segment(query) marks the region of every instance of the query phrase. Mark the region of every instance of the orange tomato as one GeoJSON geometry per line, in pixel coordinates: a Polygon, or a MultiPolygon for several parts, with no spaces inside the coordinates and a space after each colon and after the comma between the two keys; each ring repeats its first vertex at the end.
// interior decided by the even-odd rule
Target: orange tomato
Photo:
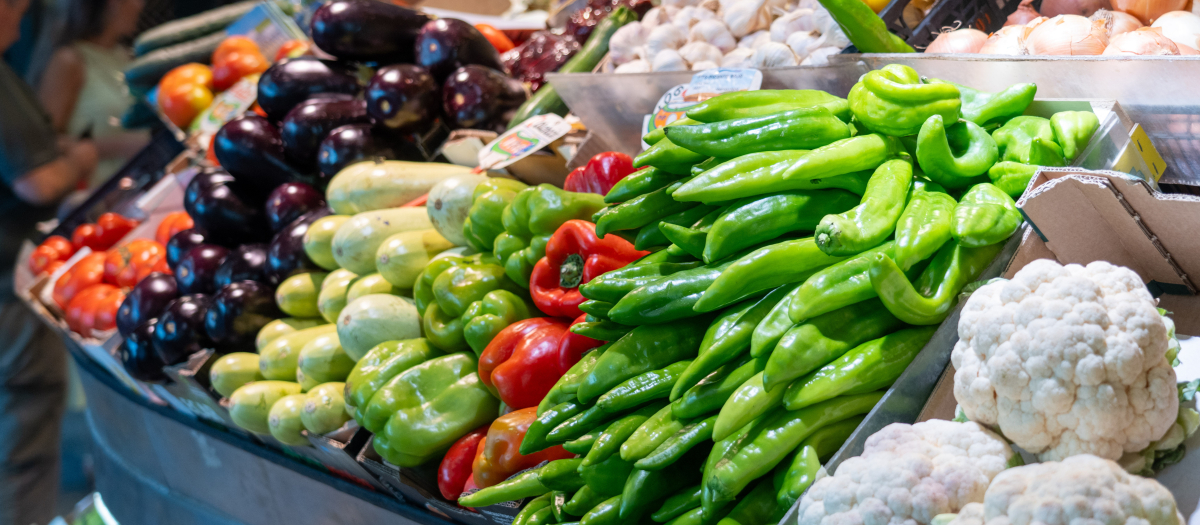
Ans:
{"type": "Polygon", "coordinates": [[[289,40],[282,45],[277,51],[273,61],[277,62],[286,58],[294,58],[300,56],[311,54],[311,50],[309,44],[303,40],[289,40]]]}
{"type": "Polygon", "coordinates": [[[214,62],[213,71],[213,86],[218,91],[223,91],[231,87],[243,78],[252,74],[264,72],[270,65],[262,54],[255,50],[254,51],[238,52],[231,53],[226,59],[219,63],[214,62]]]}
{"type": "Polygon", "coordinates": [[[99,332],[116,328],[116,314],[126,295],[118,288],[108,284],[96,284],[81,291],[71,299],[65,310],[65,319],[69,328],[73,331],[87,337],[95,336],[99,332]]]}
{"type": "Polygon", "coordinates": [[[211,58],[211,62],[215,67],[229,59],[231,55],[242,53],[256,53],[261,54],[259,46],[251,39],[247,37],[238,35],[228,37],[222,41],[214,52],[211,58]]]}
{"type": "Polygon", "coordinates": [[[106,282],[125,288],[130,288],[134,286],[143,278],[153,272],[155,265],[166,257],[166,250],[164,245],[157,242],[145,239],[135,239],[117,248],[108,251],[105,261],[104,270],[104,278],[106,282]]]}
{"type": "Polygon", "coordinates": [[[514,44],[508,36],[498,29],[490,25],[481,23],[474,25],[493,46],[498,52],[503,53],[514,48],[514,44]]]}
{"type": "Polygon", "coordinates": [[[168,92],[181,85],[198,85],[203,86],[211,90],[213,83],[213,74],[211,69],[206,65],[198,63],[189,63],[175,68],[170,71],[160,80],[159,85],[160,92],[168,92]]]}
{"type": "Polygon", "coordinates": [[[60,276],[56,282],[52,294],[52,298],[59,307],[65,309],[68,303],[82,290],[103,281],[106,252],[95,252],[84,257],[60,276]]]}
{"type": "Polygon", "coordinates": [[[160,108],[170,121],[180,128],[185,128],[205,109],[213,102],[213,94],[210,88],[199,84],[182,84],[167,90],[160,89],[158,96],[158,104],[160,108]]]}
{"type": "Polygon", "coordinates": [[[192,228],[194,225],[192,218],[185,212],[175,212],[166,216],[156,229],[155,240],[160,244],[165,245],[170,239],[173,236],[180,231],[192,228]]]}

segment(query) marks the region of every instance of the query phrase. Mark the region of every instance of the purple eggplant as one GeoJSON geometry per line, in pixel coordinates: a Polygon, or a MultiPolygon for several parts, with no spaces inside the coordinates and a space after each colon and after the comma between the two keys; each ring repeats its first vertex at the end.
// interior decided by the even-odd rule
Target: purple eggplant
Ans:
{"type": "Polygon", "coordinates": [[[165,364],[154,349],[153,344],[153,336],[158,320],[154,318],[150,318],[132,329],[129,334],[123,334],[125,338],[119,349],[120,359],[125,370],[136,379],[147,382],[159,382],[168,378],[162,370],[165,364]]]}
{"type": "Polygon", "coordinates": [[[241,281],[226,285],[214,296],[205,316],[205,332],[213,341],[218,353],[241,352],[255,352],[255,339],[260,329],[268,323],[285,316],[276,305],[273,288],[263,283],[252,281],[241,281]]]}
{"type": "Polygon", "coordinates": [[[321,50],[340,59],[385,64],[414,62],[414,45],[418,32],[431,18],[422,12],[388,3],[375,0],[334,0],[326,3],[313,14],[311,25],[312,40],[321,50]]]}
{"type": "Polygon", "coordinates": [[[175,272],[175,276],[179,292],[185,295],[191,294],[212,293],[216,288],[214,282],[217,271],[230,252],[227,248],[221,246],[209,244],[204,244],[191,249],[182,256],[175,272]]]}
{"type": "Polygon", "coordinates": [[[465,21],[449,18],[428,21],[421,29],[416,40],[416,64],[425,68],[439,81],[444,81],[446,77],[459,68],[468,65],[478,65],[503,71],[504,67],[497,49],[474,27],[465,21]]]}
{"type": "Polygon", "coordinates": [[[273,121],[279,121],[296,105],[320,93],[334,93],[355,95],[362,89],[357,77],[352,70],[335,62],[323,60],[312,57],[297,57],[276,62],[262,74],[258,84],[257,102],[267,114],[268,118],[273,121]]]}
{"type": "Polygon", "coordinates": [[[256,114],[251,113],[236,118],[223,125],[215,136],[212,146],[216,157],[222,167],[235,177],[239,182],[252,186],[260,193],[266,193],[283,183],[303,179],[302,175],[287,163],[279,130],[266,119],[256,114]]]}
{"type": "Polygon", "coordinates": [[[390,134],[383,131],[378,131],[368,124],[351,124],[334,129],[322,142],[318,154],[318,166],[323,180],[328,181],[346,166],[364,160],[379,159],[398,159],[390,134]]]}
{"type": "Polygon", "coordinates": [[[184,295],[171,302],[158,319],[152,338],[153,347],[159,358],[168,366],[185,362],[191,354],[212,346],[212,342],[204,330],[204,322],[206,313],[211,304],[211,297],[203,294],[184,295]]]}
{"type": "Polygon", "coordinates": [[[381,126],[402,133],[423,133],[431,128],[440,114],[441,82],[437,80],[425,69],[419,66],[403,64],[381,67],[368,83],[365,93],[368,114],[381,126]]]}
{"type": "Polygon", "coordinates": [[[446,81],[443,87],[443,109],[451,127],[503,131],[514,112],[527,99],[527,93],[520,82],[492,69],[475,65],[469,65],[456,70],[446,81]]]}
{"type": "Polygon", "coordinates": [[[332,213],[328,208],[323,208],[308,213],[298,218],[273,237],[268,249],[268,273],[277,282],[281,282],[292,274],[312,271],[323,271],[310,260],[304,250],[303,243],[304,235],[311,223],[332,213]]]}
{"type": "Polygon", "coordinates": [[[287,183],[276,188],[268,197],[265,207],[268,222],[273,232],[277,232],[297,218],[311,211],[324,207],[326,203],[323,194],[310,185],[302,183],[287,183]]]}
{"type": "Polygon", "coordinates": [[[370,123],[370,118],[367,114],[365,101],[354,99],[344,95],[334,97],[324,96],[308,100],[298,105],[290,111],[281,123],[281,132],[285,151],[290,162],[305,172],[317,172],[318,153],[322,141],[333,130],[344,125],[358,123],[370,123]]]}
{"type": "Polygon", "coordinates": [[[178,286],[174,277],[163,273],[151,273],[140,281],[126,296],[117,312],[116,319],[117,328],[121,335],[128,338],[138,326],[147,320],[158,317],[170,302],[179,296],[178,286]]]}
{"type": "Polygon", "coordinates": [[[270,232],[263,211],[263,207],[267,195],[247,186],[228,173],[220,170],[197,174],[188,185],[184,197],[184,206],[198,228],[214,234],[212,242],[230,246],[248,242],[262,242],[270,232]]]}
{"type": "Polygon", "coordinates": [[[205,243],[206,238],[202,231],[196,228],[179,231],[169,240],[166,246],[168,266],[174,273],[179,262],[183,255],[193,248],[205,243]]]}
{"type": "Polygon", "coordinates": [[[267,244],[247,244],[238,247],[227,255],[215,272],[213,279],[214,289],[221,289],[232,283],[244,281],[253,281],[267,283],[271,283],[267,270],[267,244]]]}
{"type": "Polygon", "coordinates": [[[581,46],[579,41],[569,35],[558,35],[548,31],[537,31],[525,42],[501,55],[501,59],[512,77],[530,85],[531,92],[537,92],[545,82],[544,74],[556,71],[577,53],[581,46]]]}

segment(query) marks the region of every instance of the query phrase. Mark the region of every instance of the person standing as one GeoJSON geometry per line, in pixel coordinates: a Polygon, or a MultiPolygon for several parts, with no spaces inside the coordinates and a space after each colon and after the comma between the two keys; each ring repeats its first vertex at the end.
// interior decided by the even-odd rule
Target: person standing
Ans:
{"type": "MultiPolygon", "coordinates": [[[[0,63],[0,525],[25,525],[48,522],[53,517],[59,477],[59,435],[64,408],[66,355],[61,341],[16,298],[13,287],[13,270],[21,243],[34,234],[37,222],[54,216],[54,204],[89,176],[97,163],[97,151],[91,141],[59,140],[46,112],[40,107],[33,91],[6,63],[0,63]]],[[[0,0],[0,54],[7,50],[19,37],[19,23],[30,0],[0,0]]]]}

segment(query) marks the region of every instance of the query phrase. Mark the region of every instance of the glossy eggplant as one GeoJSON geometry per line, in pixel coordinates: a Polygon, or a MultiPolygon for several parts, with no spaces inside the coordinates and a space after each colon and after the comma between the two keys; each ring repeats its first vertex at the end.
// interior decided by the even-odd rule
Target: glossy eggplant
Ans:
{"type": "Polygon", "coordinates": [[[205,316],[205,331],[215,344],[215,349],[220,353],[255,351],[255,340],[260,329],[268,323],[285,316],[276,305],[273,288],[263,283],[252,281],[241,281],[226,285],[215,294],[205,316]]]}
{"type": "Polygon", "coordinates": [[[476,65],[469,65],[458,69],[447,78],[443,87],[443,110],[451,127],[503,131],[511,117],[519,106],[527,99],[527,93],[520,82],[492,69],[476,65]]]}
{"type": "Polygon", "coordinates": [[[318,155],[321,143],[330,132],[343,125],[358,123],[370,123],[370,118],[367,114],[365,101],[351,98],[345,95],[322,95],[301,103],[294,108],[286,115],[281,124],[281,133],[285,152],[289,161],[300,170],[309,173],[316,172],[318,155]]]}
{"type": "Polygon", "coordinates": [[[253,281],[272,284],[267,267],[267,257],[268,245],[257,243],[239,246],[227,255],[216,270],[213,280],[214,289],[221,289],[233,283],[244,281],[253,281]]]}
{"type": "Polygon", "coordinates": [[[267,198],[265,207],[266,217],[272,231],[276,232],[306,213],[324,207],[326,203],[322,193],[310,185],[303,183],[292,182],[281,185],[274,189],[267,198]]]}
{"type": "Polygon", "coordinates": [[[214,137],[212,145],[214,153],[221,166],[237,179],[239,183],[253,186],[258,193],[266,193],[283,183],[301,179],[303,176],[287,163],[280,131],[265,118],[253,113],[248,113],[232,120],[223,125],[214,137]]]}
{"type": "Polygon", "coordinates": [[[221,246],[210,244],[203,244],[190,250],[181,258],[176,270],[175,275],[179,293],[184,295],[195,294],[209,294],[215,291],[216,287],[214,283],[217,272],[224,260],[229,255],[230,250],[221,246]]]}
{"type": "Polygon", "coordinates": [[[416,64],[425,68],[439,81],[444,81],[454,70],[467,65],[478,65],[501,71],[505,69],[498,52],[482,33],[470,24],[462,20],[450,18],[443,18],[428,22],[421,29],[416,40],[416,64]]]}
{"type": "Polygon", "coordinates": [[[340,59],[384,64],[413,62],[415,40],[420,28],[430,20],[429,16],[419,11],[376,0],[334,0],[326,3],[313,14],[311,25],[312,40],[321,50],[340,59]]]}
{"type": "Polygon", "coordinates": [[[116,322],[119,333],[124,337],[128,338],[138,326],[150,319],[158,317],[165,309],[168,304],[179,296],[178,287],[174,276],[163,273],[151,273],[135,285],[127,295],[117,311],[116,322]]]}
{"type": "Polygon", "coordinates": [[[391,143],[369,124],[350,124],[338,128],[329,133],[321,143],[318,154],[318,167],[322,181],[326,183],[345,167],[359,161],[373,159],[393,159],[397,158],[391,143]]]}
{"type": "Polygon", "coordinates": [[[205,243],[206,237],[200,229],[192,228],[191,229],[183,230],[173,235],[166,245],[168,266],[174,273],[182,256],[190,250],[195,247],[205,243]]]}
{"type": "Polygon", "coordinates": [[[288,277],[296,273],[311,271],[323,271],[310,260],[304,250],[304,235],[311,223],[332,213],[328,208],[322,208],[308,213],[298,218],[278,233],[273,238],[268,248],[268,273],[275,282],[281,282],[288,277]]]}
{"type": "Polygon", "coordinates": [[[215,170],[196,175],[185,189],[184,207],[199,229],[215,234],[211,241],[230,247],[243,243],[264,241],[270,233],[263,211],[263,207],[267,195],[236,181],[235,177],[224,171],[215,170]]]}
{"type": "Polygon", "coordinates": [[[137,326],[127,334],[123,334],[124,340],[119,349],[120,359],[125,370],[136,379],[147,382],[159,382],[168,378],[162,370],[165,364],[154,349],[153,344],[153,336],[158,319],[150,318],[137,326]]]}
{"type": "Polygon", "coordinates": [[[398,64],[383,67],[378,70],[368,84],[365,93],[368,113],[378,125],[402,133],[423,133],[432,127],[441,113],[441,81],[435,79],[429,71],[420,66],[405,64],[398,64]]]}
{"type": "Polygon", "coordinates": [[[207,311],[211,304],[211,297],[203,294],[184,295],[171,302],[160,316],[153,332],[152,341],[154,350],[165,365],[169,366],[185,362],[190,355],[205,348],[211,347],[212,343],[204,329],[204,322],[207,311]]]}
{"type": "Polygon", "coordinates": [[[319,93],[338,93],[352,95],[358,94],[361,88],[358,78],[351,69],[335,62],[304,56],[279,61],[266,70],[259,79],[258,85],[257,102],[266,113],[268,118],[273,121],[280,121],[293,107],[319,93]]]}

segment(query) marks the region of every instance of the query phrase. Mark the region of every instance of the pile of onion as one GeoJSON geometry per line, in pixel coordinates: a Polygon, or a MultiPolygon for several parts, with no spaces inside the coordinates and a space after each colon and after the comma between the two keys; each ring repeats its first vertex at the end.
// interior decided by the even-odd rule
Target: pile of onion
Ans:
{"type": "Polygon", "coordinates": [[[1168,12],[1184,10],[1189,4],[1189,0],[1112,0],[1112,9],[1135,15],[1144,25],[1149,25],[1168,12]]]}
{"type": "Polygon", "coordinates": [[[1025,45],[1031,55],[1101,55],[1109,44],[1108,30],[1104,20],[1093,20],[1077,15],[1059,15],[1044,21],[1036,20],[1029,25],[1036,24],[1025,39],[1025,45]]]}
{"type": "Polygon", "coordinates": [[[952,53],[956,54],[971,53],[979,53],[981,48],[988,37],[984,32],[972,28],[948,30],[940,33],[937,37],[926,49],[925,53],[952,53]]]}
{"type": "Polygon", "coordinates": [[[1090,16],[1100,9],[1111,9],[1111,5],[1109,0],[1043,0],[1040,11],[1042,15],[1049,17],[1054,17],[1060,15],[1078,15],[1086,17],[1090,16]]]}
{"type": "Polygon", "coordinates": [[[1175,43],[1163,35],[1159,28],[1143,27],[1132,31],[1126,32],[1112,38],[1102,55],[1131,55],[1144,56],[1167,55],[1179,55],[1180,51],[1175,43]]]}
{"type": "Polygon", "coordinates": [[[1109,38],[1144,27],[1142,23],[1134,16],[1118,11],[1103,10],[1102,9],[1093,14],[1090,18],[1093,20],[1104,20],[1109,31],[1109,38]]]}
{"type": "MultiPolygon", "coordinates": [[[[1153,22],[1151,27],[1160,29],[1163,35],[1181,46],[1186,46],[1191,49],[1200,49],[1200,16],[1187,11],[1175,11],[1166,13],[1153,22]]],[[[1186,52],[1182,54],[1190,54],[1186,52]]]]}
{"type": "Polygon", "coordinates": [[[998,31],[990,35],[978,52],[982,54],[1015,55],[1028,55],[1029,53],[1025,46],[1025,39],[1030,30],[1026,25],[1013,25],[1003,27],[998,31]]]}

